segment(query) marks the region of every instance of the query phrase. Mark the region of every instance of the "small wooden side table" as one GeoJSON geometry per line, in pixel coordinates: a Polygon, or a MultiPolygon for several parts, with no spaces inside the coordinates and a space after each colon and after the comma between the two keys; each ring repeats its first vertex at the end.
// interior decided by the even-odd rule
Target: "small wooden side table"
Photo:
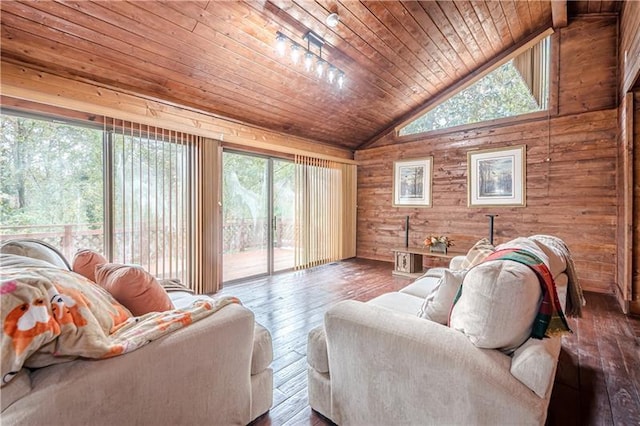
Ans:
{"type": "Polygon", "coordinates": [[[394,269],[392,273],[393,275],[411,278],[417,278],[424,274],[423,265],[423,256],[434,258],[446,259],[449,260],[456,256],[466,254],[464,253],[450,252],[444,253],[432,252],[427,248],[404,247],[400,248],[393,248],[392,250],[394,254],[394,269]]]}

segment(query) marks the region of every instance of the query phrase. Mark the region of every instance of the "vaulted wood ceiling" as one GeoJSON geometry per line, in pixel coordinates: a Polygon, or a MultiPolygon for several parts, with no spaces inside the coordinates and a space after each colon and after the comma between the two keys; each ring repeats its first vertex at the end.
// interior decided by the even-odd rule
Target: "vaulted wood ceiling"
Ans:
{"type": "MultiPolygon", "coordinates": [[[[1,53],[4,60],[23,62],[63,75],[96,82],[283,132],[351,149],[356,148],[502,52],[535,32],[552,25],[551,1],[351,1],[347,0],[197,1],[59,1],[4,1],[0,2],[2,33],[1,53]],[[339,90],[317,79],[275,52],[275,37],[277,30],[303,45],[302,35],[311,29],[327,40],[322,56],[347,74],[345,88],[339,90]],[[324,22],[331,12],[340,14],[338,27],[330,28],[324,22]]],[[[582,1],[568,4],[570,13],[616,12],[620,5],[611,1],[582,1]]]]}

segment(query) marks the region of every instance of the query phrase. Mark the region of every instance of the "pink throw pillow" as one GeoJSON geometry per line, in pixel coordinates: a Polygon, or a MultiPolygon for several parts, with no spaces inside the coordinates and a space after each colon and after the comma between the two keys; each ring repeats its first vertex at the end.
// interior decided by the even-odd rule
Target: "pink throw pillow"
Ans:
{"type": "Polygon", "coordinates": [[[98,266],[96,270],[96,275],[97,283],[106,290],[117,300],[131,311],[134,316],[140,316],[150,312],[160,312],[175,309],[167,293],[157,280],[140,266],[117,264],[110,263],[98,266]]]}
{"type": "Polygon", "coordinates": [[[74,257],[72,267],[72,271],[81,275],[95,283],[96,282],[95,271],[97,266],[108,263],[107,259],[99,253],[89,249],[85,249],[77,252],[74,257]]]}

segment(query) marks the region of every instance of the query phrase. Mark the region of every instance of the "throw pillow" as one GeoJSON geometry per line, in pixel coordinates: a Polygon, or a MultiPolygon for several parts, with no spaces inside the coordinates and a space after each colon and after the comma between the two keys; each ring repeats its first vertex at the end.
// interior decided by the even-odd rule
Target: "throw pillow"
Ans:
{"type": "Polygon", "coordinates": [[[467,270],[455,271],[451,271],[445,269],[442,276],[439,280],[435,287],[425,299],[421,308],[418,314],[419,317],[423,318],[446,325],[448,321],[449,316],[454,299],[463,280],[467,270]]]}
{"type": "Polygon", "coordinates": [[[468,269],[480,263],[494,251],[494,247],[487,238],[483,238],[476,243],[468,252],[465,258],[461,264],[461,269],[468,269]]]}
{"type": "Polygon", "coordinates": [[[150,312],[162,312],[168,310],[174,309],[173,305],[167,293],[153,276],[139,266],[108,263],[96,268],[96,278],[98,284],[112,294],[114,298],[120,302],[132,312],[134,316],[140,316],[150,312]]]}
{"type": "Polygon", "coordinates": [[[529,338],[538,309],[542,294],[537,276],[528,266],[509,260],[495,260],[483,263],[469,270],[465,276],[461,287],[459,297],[452,309],[449,323],[450,327],[464,333],[474,345],[481,348],[502,350],[508,354],[529,338]]]}
{"type": "Polygon", "coordinates": [[[77,252],[74,257],[72,265],[72,270],[95,283],[96,281],[95,274],[95,270],[97,266],[108,263],[107,259],[101,254],[89,249],[85,249],[77,252]]]}

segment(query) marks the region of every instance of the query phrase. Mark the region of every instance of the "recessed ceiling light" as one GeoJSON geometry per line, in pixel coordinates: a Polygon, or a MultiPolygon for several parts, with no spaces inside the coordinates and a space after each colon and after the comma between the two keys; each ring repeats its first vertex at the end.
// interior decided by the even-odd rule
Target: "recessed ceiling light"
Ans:
{"type": "Polygon", "coordinates": [[[339,22],[339,15],[336,13],[331,13],[331,14],[327,16],[326,21],[325,21],[328,26],[334,28],[332,27],[336,27],[339,22]]]}

